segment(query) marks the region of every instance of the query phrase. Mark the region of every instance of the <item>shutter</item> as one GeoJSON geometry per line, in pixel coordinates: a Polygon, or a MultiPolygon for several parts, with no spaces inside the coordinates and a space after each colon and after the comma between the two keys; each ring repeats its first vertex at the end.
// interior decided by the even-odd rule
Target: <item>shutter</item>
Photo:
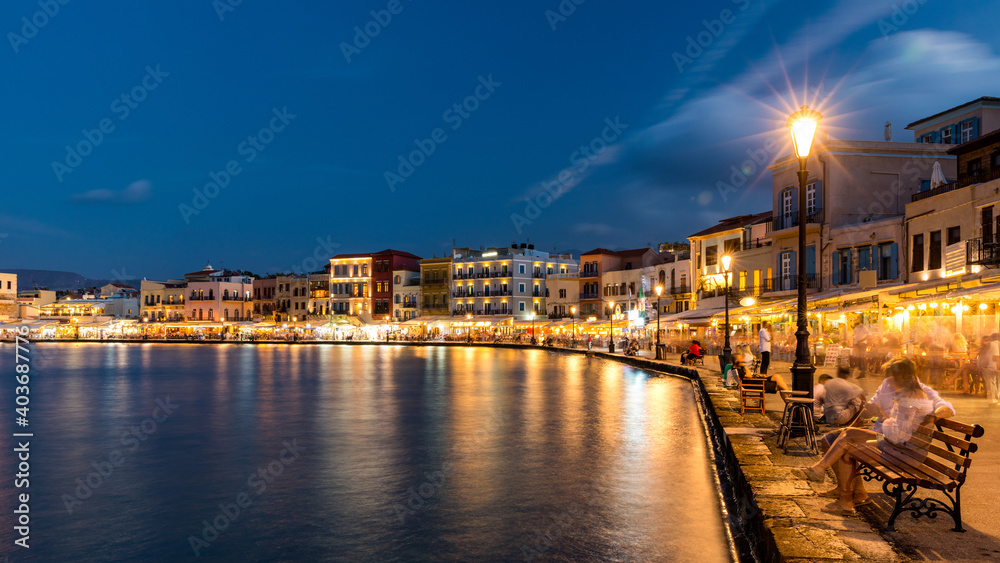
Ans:
{"type": "Polygon", "coordinates": [[[890,249],[890,269],[889,273],[890,279],[896,279],[898,276],[898,247],[897,243],[892,243],[890,249]]]}
{"type": "Polygon", "coordinates": [[[924,179],[920,180],[920,187],[919,191],[922,192],[926,191],[930,189],[931,189],[931,180],[929,179],[924,179]]]}
{"type": "Polygon", "coordinates": [[[782,289],[796,289],[797,287],[796,283],[797,277],[797,260],[795,251],[789,251],[788,253],[790,257],[789,266],[789,278],[791,285],[787,288],[782,289]]]}
{"type": "Polygon", "coordinates": [[[846,270],[843,274],[845,280],[845,284],[852,284],[852,265],[853,249],[848,249],[842,252],[846,252],[847,261],[847,265],[846,270]]]}
{"type": "Polygon", "coordinates": [[[819,180],[816,180],[815,185],[815,208],[817,213],[824,208],[822,194],[823,183],[819,180]]]}
{"type": "Polygon", "coordinates": [[[806,268],[807,278],[810,276],[815,276],[816,269],[815,266],[815,245],[811,245],[806,247],[806,268]]]}
{"type": "Polygon", "coordinates": [[[960,144],[960,127],[956,124],[951,125],[952,135],[952,143],[956,144],[960,144]]]}
{"type": "Polygon", "coordinates": [[[972,118],[972,139],[978,138],[979,134],[979,119],[979,117],[972,118]]]}
{"type": "Polygon", "coordinates": [[[836,285],[840,285],[840,251],[834,250],[831,255],[832,284],[836,285]]]}
{"type": "Polygon", "coordinates": [[[879,280],[883,279],[881,268],[881,246],[873,246],[874,258],[874,262],[876,274],[876,279],[879,280]]]}

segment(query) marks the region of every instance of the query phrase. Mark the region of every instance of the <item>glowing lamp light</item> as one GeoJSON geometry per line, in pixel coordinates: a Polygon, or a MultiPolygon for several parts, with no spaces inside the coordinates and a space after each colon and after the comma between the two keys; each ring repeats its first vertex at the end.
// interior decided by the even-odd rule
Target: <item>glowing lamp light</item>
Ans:
{"type": "Polygon", "coordinates": [[[732,256],[726,254],[721,257],[722,265],[725,272],[729,271],[732,260],[732,256]]]}
{"type": "Polygon", "coordinates": [[[981,303],[979,306],[979,309],[985,311],[988,307],[989,306],[985,303],[981,303]]]}
{"type": "Polygon", "coordinates": [[[938,305],[936,302],[933,302],[929,303],[930,308],[932,308],[933,309],[938,307],[938,305]]]}
{"type": "Polygon", "coordinates": [[[745,307],[749,307],[754,305],[756,303],[755,298],[747,296],[749,297],[745,297],[740,300],[740,305],[745,307]]]}
{"type": "Polygon", "coordinates": [[[921,310],[925,310],[927,305],[922,303],[918,305],[918,309],[921,310]]]}
{"type": "Polygon", "coordinates": [[[915,309],[914,305],[910,304],[912,305],[907,306],[906,310],[909,311],[913,311],[915,309]]]}
{"type": "Polygon", "coordinates": [[[810,153],[817,128],[822,116],[820,113],[810,109],[806,106],[802,106],[800,110],[792,114],[789,118],[786,125],[791,134],[794,151],[796,155],[799,159],[804,159],[808,157],[810,153]]]}

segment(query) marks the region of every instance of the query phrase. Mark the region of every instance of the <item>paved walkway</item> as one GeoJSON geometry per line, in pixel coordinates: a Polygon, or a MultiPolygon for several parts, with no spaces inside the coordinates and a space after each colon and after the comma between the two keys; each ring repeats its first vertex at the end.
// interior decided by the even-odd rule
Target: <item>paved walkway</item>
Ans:
{"type": "MultiPolygon", "coordinates": [[[[831,501],[817,496],[817,492],[829,489],[834,482],[831,475],[823,485],[800,480],[791,475],[790,468],[811,465],[819,457],[806,451],[800,439],[794,440],[787,456],[777,448],[775,430],[783,404],[778,395],[767,395],[767,417],[757,414],[739,415],[737,393],[725,389],[715,365],[699,369],[746,476],[782,555],[789,561],[845,560],[900,561],[904,560],[955,562],[1000,560],[1000,447],[1000,406],[990,406],[984,397],[963,395],[945,390],[941,395],[955,405],[956,420],[983,426],[986,434],[979,440],[980,450],[974,454],[967,482],[962,488],[964,533],[952,532],[951,518],[943,513],[934,519],[923,518],[916,520],[905,513],[896,520],[897,532],[889,533],[882,530],[893,505],[875,481],[865,484],[875,502],[859,509],[857,516],[847,517],[829,515],[818,510],[831,501]]],[[[871,396],[882,380],[881,376],[855,380],[871,396]]],[[[772,362],[769,372],[782,374],[790,383],[790,362],[772,362]]],[[[834,375],[835,369],[819,367],[816,373],[834,375]]],[[[639,356],[651,360],[653,353],[643,350],[639,356]]],[[[679,365],[672,353],[665,363],[679,365]]]]}

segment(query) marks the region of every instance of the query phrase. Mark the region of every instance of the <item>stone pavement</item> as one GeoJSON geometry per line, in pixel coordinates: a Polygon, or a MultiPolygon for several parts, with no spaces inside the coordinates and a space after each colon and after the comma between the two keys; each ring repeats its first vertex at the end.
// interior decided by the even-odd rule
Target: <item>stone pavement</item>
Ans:
{"type": "MultiPolygon", "coordinates": [[[[819,509],[832,501],[816,494],[834,487],[832,472],[824,483],[805,482],[791,475],[791,468],[812,465],[819,457],[807,451],[801,438],[792,440],[787,456],[776,445],[776,431],[783,404],[778,395],[766,395],[767,416],[749,413],[740,416],[737,392],[724,389],[718,368],[706,357],[706,367],[698,370],[761,514],[750,514],[763,522],[763,528],[753,535],[773,537],[772,552],[765,555],[786,561],[816,561],[857,560],[886,562],[909,561],[962,562],[1000,560],[1000,430],[1000,406],[990,406],[984,397],[963,395],[944,390],[941,395],[955,406],[957,420],[983,426],[986,434],[976,441],[981,447],[973,456],[967,482],[962,489],[964,533],[953,532],[951,518],[945,514],[917,520],[905,512],[896,519],[896,532],[890,533],[883,530],[893,504],[882,491],[880,482],[868,482],[866,486],[874,502],[860,508],[855,516],[828,515],[819,509]]],[[[870,397],[882,381],[882,377],[868,377],[855,380],[870,397]]],[[[791,382],[790,362],[773,361],[768,372],[780,374],[791,382]]],[[[645,360],[653,361],[651,352],[644,350],[638,355],[645,360]]],[[[835,369],[819,367],[816,374],[828,373],[833,376],[835,369]]],[[[679,366],[675,353],[664,364],[679,366]]]]}

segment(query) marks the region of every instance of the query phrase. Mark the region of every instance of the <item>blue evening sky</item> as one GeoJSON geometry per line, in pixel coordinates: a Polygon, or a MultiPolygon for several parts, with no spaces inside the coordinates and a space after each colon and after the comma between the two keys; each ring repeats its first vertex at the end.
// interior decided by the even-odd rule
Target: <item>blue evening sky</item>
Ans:
{"type": "Polygon", "coordinates": [[[830,137],[881,141],[885,120],[893,122],[895,141],[913,141],[905,124],[980,96],[1000,94],[1000,38],[986,23],[1000,20],[1000,4],[989,1],[942,2],[910,0],[631,2],[565,0],[448,2],[367,0],[333,2],[202,0],[115,3],[45,0],[6,0],[0,7],[0,67],[6,111],[1,113],[0,268],[68,269],[92,277],[174,277],[211,263],[263,273],[313,267],[312,256],[399,248],[427,258],[458,246],[503,245],[527,240],[542,249],[622,248],[683,239],[724,217],[770,209],[771,184],[768,170],[751,167],[745,183],[723,197],[718,187],[773,138],[787,146],[784,119],[803,100],[820,105],[830,137]],[[215,191],[212,174],[228,185],[215,191]]]}

